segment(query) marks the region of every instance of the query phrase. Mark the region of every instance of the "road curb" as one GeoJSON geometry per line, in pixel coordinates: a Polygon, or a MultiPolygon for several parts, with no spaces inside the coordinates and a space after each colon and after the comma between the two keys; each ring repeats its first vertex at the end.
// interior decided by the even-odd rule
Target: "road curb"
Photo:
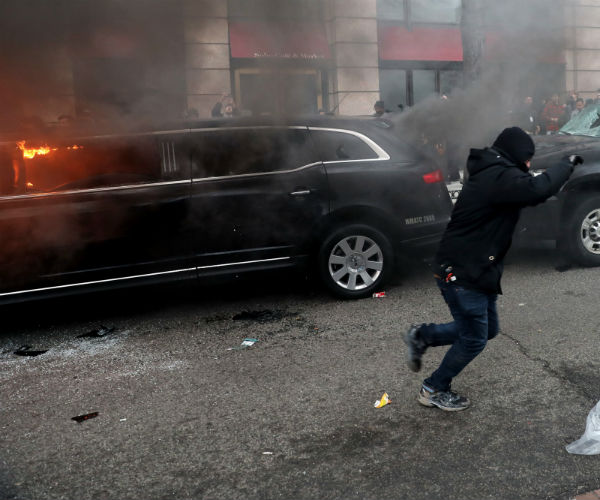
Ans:
{"type": "Polygon", "coordinates": [[[579,495],[573,498],[572,500],[600,500],[600,489],[598,489],[590,492],[579,495]]]}

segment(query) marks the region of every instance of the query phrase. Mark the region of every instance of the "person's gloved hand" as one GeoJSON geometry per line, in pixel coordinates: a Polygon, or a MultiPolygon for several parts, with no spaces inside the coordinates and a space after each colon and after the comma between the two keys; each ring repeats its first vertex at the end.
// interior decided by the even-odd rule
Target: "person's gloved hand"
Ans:
{"type": "Polygon", "coordinates": [[[578,155],[570,155],[568,158],[573,167],[577,166],[575,165],[583,164],[584,162],[584,158],[578,155]]]}

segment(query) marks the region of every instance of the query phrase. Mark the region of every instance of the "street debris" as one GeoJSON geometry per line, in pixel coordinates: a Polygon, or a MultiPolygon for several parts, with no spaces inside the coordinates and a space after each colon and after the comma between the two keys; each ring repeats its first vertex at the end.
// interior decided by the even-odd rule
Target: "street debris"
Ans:
{"type": "Polygon", "coordinates": [[[13,353],[16,355],[21,356],[27,356],[32,357],[37,356],[43,354],[47,352],[47,350],[32,350],[31,346],[27,345],[23,345],[13,353]]]}
{"type": "Polygon", "coordinates": [[[253,346],[257,341],[258,343],[258,339],[250,338],[245,338],[240,345],[232,348],[228,348],[228,350],[238,350],[245,349],[248,347],[253,346]]]}
{"type": "Polygon", "coordinates": [[[277,321],[282,319],[286,317],[296,317],[299,315],[294,312],[289,312],[278,310],[273,311],[268,309],[266,310],[261,310],[243,311],[237,314],[232,317],[233,320],[250,320],[254,321],[263,322],[277,321]]]}
{"type": "Polygon", "coordinates": [[[384,393],[380,400],[378,400],[374,403],[374,407],[376,408],[380,408],[392,402],[391,401],[388,396],[387,392],[385,393],[384,393]]]}
{"type": "Polygon", "coordinates": [[[115,331],[116,327],[112,326],[113,327],[106,327],[100,324],[100,328],[99,328],[77,336],[77,338],[81,338],[90,337],[95,338],[99,337],[103,337],[115,331]]]}
{"type": "Polygon", "coordinates": [[[99,413],[97,412],[93,412],[88,414],[72,417],[71,420],[73,420],[77,422],[77,423],[81,423],[92,418],[98,417],[99,413]]]}
{"type": "Polygon", "coordinates": [[[386,292],[375,292],[377,293],[373,293],[373,298],[385,298],[386,296],[386,292]]]}
{"type": "Polygon", "coordinates": [[[266,451],[261,453],[264,455],[273,455],[273,452],[269,451],[266,451]]]}
{"type": "Polygon", "coordinates": [[[571,265],[567,264],[562,264],[564,265],[559,265],[555,266],[555,270],[559,272],[565,272],[571,269],[572,267],[571,265]]]}
{"type": "Polygon", "coordinates": [[[231,318],[228,317],[230,316],[222,315],[215,315],[213,316],[204,318],[205,323],[209,323],[221,321],[225,321],[231,318]]]}
{"type": "Polygon", "coordinates": [[[567,445],[566,448],[567,452],[572,454],[587,455],[600,455],[600,400],[596,405],[589,413],[586,420],[586,427],[583,436],[579,439],[567,445]]]}

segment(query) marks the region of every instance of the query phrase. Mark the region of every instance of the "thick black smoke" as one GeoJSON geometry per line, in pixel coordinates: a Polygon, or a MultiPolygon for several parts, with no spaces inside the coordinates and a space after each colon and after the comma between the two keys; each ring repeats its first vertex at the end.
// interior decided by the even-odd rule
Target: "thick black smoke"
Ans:
{"type": "Polygon", "coordinates": [[[564,11],[561,2],[550,0],[537,0],[523,1],[507,0],[500,2],[482,0],[484,25],[482,33],[496,43],[484,43],[484,49],[481,78],[472,82],[467,82],[444,99],[433,96],[394,118],[401,126],[402,131],[409,134],[413,142],[424,145],[430,149],[433,144],[443,144],[446,148],[444,159],[453,164],[452,169],[463,168],[469,148],[489,146],[494,138],[504,127],[518,124],[514,122],[515,111],[526,96],[531,96],[539,110],[543,98],[547,98],[553,93],[564,93],[564,74],[563,53],[565,42],[563,37],[564,11]]]}
{"type": "Polygon", "coordinates": [[[179,115],[184,106],[185,84],[182,4],[178,1],[148,0],[1,0],[0,10],[0,130],[13,130],[36,121],[52,122],[61,114],[92,114],[101,119],[110,120],[116,117],[143,120],[149,117],[166,117],[179,115]]]}
{"type": "MultiPolygon", "coordinates": [[[[0,12],[0,130],[13,129],[25,122],[29,127],[34,120],[53,121],[62,111],[54,109],[55,116],[37,116],[36,105],[49,98],[71,92],[72,102],[77,103],[76,115],[90,110],[99,118],[110,120],[116,117],[139,121],[180,117],[185,105],[183,1],[175,0],[1,0],[0,12]],[[106,57],[116,50],[120,57],[106,57]]],[[[545,94],[564,87],[563,81],[550,82],[540,71],[537,91],[528,82],[534,80],[540,61],[559,54],[565,44],[562,39],[563,9],[557,0],[483,1],[485,32],[500,33],[503,41],[501,52],[487,61],[481,80],[456,92],[446,101],[431,99],[415,106],[400,118],[419,140],[424,134],[432,143],[446,139],[461,146],[478,144],[503,125],[508,112],[525,94],[545,94]]],[[[327,11],[325,1],[291,0],[228,0],[229,10],[240,16],[276,21],[283,19],[324,19],[327,11]]]]}

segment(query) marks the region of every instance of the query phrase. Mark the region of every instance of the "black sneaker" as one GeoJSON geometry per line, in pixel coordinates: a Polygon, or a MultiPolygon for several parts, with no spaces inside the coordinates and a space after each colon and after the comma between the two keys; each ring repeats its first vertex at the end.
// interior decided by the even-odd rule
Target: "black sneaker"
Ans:
{"type": "Polygon", "coordinates": [[[420,371],[421,367],[421,359],[427,347],[427,345],[421,337],[419,331],[419,326],[412,325],[404,335],[404,341],[408,347],[406,358],[407,365],[411,371],[416,372],[420,371]]]}
{"type": "Polygon", "coordinates": [[[452,391],[432,391],[424,386],[422,386],[417,399],[420,404],[429,407],[437,407],[442,410],[447,411],[461,411],[466,409],[470,406],[470,402],[467,398],[459,396],[459,395],[452,391]]]}

